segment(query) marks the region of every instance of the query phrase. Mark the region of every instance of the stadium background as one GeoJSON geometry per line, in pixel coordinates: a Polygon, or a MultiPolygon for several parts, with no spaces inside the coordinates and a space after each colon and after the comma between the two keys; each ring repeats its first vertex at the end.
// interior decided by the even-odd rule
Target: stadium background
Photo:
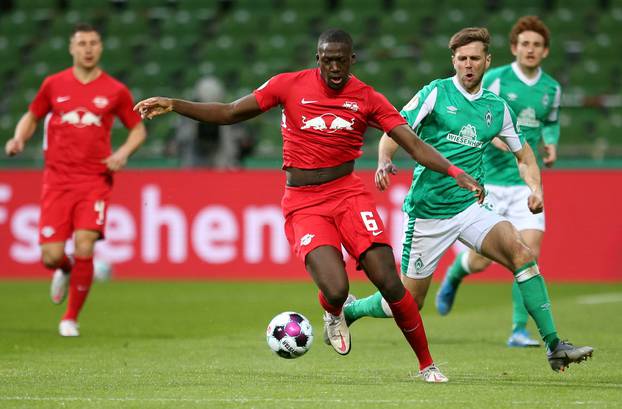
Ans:
{"type": "MultiPolygon", "coordinates": [[[[90,22],[102,30],[104,43],[103,68],[130,86],[136,100],[156,94],[192,98],[196,80],[206,75],[216,76],[226,85],[228,101],[247,94],[275,73],[314,66],[316,36],[327,27],[342,27],[353,34],[358,60],[353,73],[382,92],[398,107],[406,103],[415,91],[431,80],[452,74],[447,43],[451,34],[464,26],[487,26],[492,34],[493,66],[511,62],[507,34],[517,16],[537,13],[552,31],[551,53],[543,68],[562,83],[561,139],[557,169],[545,173],[549,231],[545,239],[543,264],[558,272],[554,279],[586,279],[581,264],[572,259],[563,264],[564,254],[581,254],[600,261],[591,279],[622,280],[622,226],[617,213],[622,201],[618,188],[622,179],[622,37],[615,32],[622,21],[621,0],[582,1],[578,0],[482,0],[470,2],[468,9],[463,1],[354,0],[328,1],[270,0],[201,1],[197,0],[131,0],[127,1],[51,0],[7,0],[0,2],[0,79],[3,91],[0,97],[0,141],[3,146],[46,75],[71,65],[66,45],[71,27],[78,21],[90,22]]],[[[117,277],[223,278],[232,277],[305,278],[302,268],[289,254],[284,255],[278,208],[283,179],[280,171],[279,110],[274,110],[249,123],[260,144],[244,166],[250,170],[223,173],[206,170],[178,171],[178,158],[165,156],[165,146],[175,133],[175,115],[147,122],[148,142],[130,161],[131,170],[118,175],[113,205],[117,205],[107,244],[99,246],[98,253],[114,261],[117,277]],[[145,196],[158,201],[150,220],[140,208],[145,196]],[[248,207],[262,216],[254,222],[257,236],[248,236],[248,207]],[[148,247],[144,241],[155,234],[159,238],[148,247]],[[234,254],[252,254],[233,263],[234,254]],[[122,230],[130,216],[133,230],[122,230]],[[209,234],[196,233],[201,227],[211,229],[209,234]]],[[[1,275],[13,277],[47,277],[46,271],[38,265],[35,231],[40,174],[27,169],[41,167],[41,127],[21,157],[0,159],[0,245],[1,275]]],[[[378,133],[371,130],[359,168],[374,168],[378,133]]],[[[391,197],[377,196],[390,215],[397,210],[400,192],[391,197]]],[[[400,183],[407,185],[410,162],[402,155],[400,183]]],[[[118,145],[127,134],[117,121],[113,133],[113,145],[118,145]]],[[[387,227],[398,244],[398,223],[387,227]]],[[[504,275],[497,271],[482,278],[498,279],[504,275]]]]}

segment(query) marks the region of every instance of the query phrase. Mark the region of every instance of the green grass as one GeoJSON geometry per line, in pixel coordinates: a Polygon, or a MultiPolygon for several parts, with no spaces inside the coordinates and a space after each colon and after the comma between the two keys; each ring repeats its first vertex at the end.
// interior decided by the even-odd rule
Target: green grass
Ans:
{"type": "MultiPolygon", "coordinates": [[[[351,354],[342,358],[321,342],[321,313],[312,283],[120,282],[96,283],[81,320],[82,337],[66,340],[57,335],[56,326],[63,309],[52,305],[47,298],[47,282],[0,282],[0,408],[319,408],[552,408],[556,407],[603,408],[622,407],[622,353],[620,339],[622,332],[622,285],[552,285],[550,289],[560,335],[577,343],[595,346],[594,358],[586,364],[573,365],[564,373],[554,373],[547,365],[543,349],[510,349],[505,346],[510,324],[510,286],[506,284],[465,284],[450,317],[441,317],[433,310],[433,288],[423,313],[433,355],[451,382],[443,385],[426,384],[416,377],[416,359],[391,320],[365,319],[352,325],[353,347],[351,354]],[[288,309],[299,311],[311,319],[317,337],[309,353],[298,360],[283,360],[272,353],[265,344],[265,328],[274,314],[288,309]]],[[[372,291],[367,283],[353,283],[352,289],[358,296],[372,291]]]]}

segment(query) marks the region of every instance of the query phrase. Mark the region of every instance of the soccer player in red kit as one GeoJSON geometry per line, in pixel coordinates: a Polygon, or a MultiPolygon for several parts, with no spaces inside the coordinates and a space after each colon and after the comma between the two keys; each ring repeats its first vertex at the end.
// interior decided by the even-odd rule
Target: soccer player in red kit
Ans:
{"type": "Polygon", "coordinates": [[[216,103],[197,103],[160,97],[150,98],[138,103],[135,108],[147,119],[172,111],[200,121],[221,124],[236,123],[256,116],[277,105],[282,107],[283,167],[286,173],[286,187],[282,202],[286,235],[295,253],[303,262],[319,289],[319,301],[325,311],[324,320],[328,341],[339,354],[346,355],[350,350],[350,333],[341,309],[348,296],[349,286],[341,251],[342,245],[356,259],[371,281],[388,300],[396,322],[418,357],[421,374],[427,382],[444,382],[448,380],[435,366],[429,351],[426,335],[417,306],[409,292],[405,290],[397,274],[393,253],[373,200],[358,177],[353,174],[354,162],[362,153],[363,135],[369,123],[382,129],[407,150],[416,161],[436,171],[454,175],[458,184],[483,199],[483,188],[471,177],[451,164],[434,149],[420,140],[386,98],[349,73],[355,58],[350,35],[341,30],[328,30],[319,36],[316,58],[320,68],[276,75],[252,93],[230,104],[216,103]]]}
{"type": "Polygon", "coordinates": [[[20,153],[33,134],[39,121],[45,117],[43,149],[45,158],[39,231],[43,265],[54,272],[51,289],[51,298],[54,303],[61,304],[69,292],[67,307],[59,326],[61,336],[79,336],[77,319],[90,289],[93,277],[93,252],[96,241],[103,238],[107,207],[112,185],[112,174],[124,166],[128,158],[146,139],[146,130],[139,116],[132,110],[133,102],[131,94],[125,85],[105,73],[98,65],[102,52],[102,42],[99,32],[89,25],[81,24],[76,26],[70,38],[69,51],[73,58],[73,66],[45,79],[29,108],[17,124],[13,138],[6,143],[5,150],[9,157],[20,153]],[[126,142],[115,151],[111,151],[110,132],[116,115],[129,131],[126,142]],[[75,251],[72,258],[65,254],[65,242],[74,234],[75,251]]]}

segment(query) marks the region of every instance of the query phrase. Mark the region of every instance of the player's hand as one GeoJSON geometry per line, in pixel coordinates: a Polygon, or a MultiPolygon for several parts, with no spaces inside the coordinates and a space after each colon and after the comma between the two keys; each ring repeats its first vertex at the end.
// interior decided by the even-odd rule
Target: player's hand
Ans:
{"type": "Polygon", "coordinates": [[[536,192],[532,192],[528,198],[528,207],[533,214],[537,214],[542,212],[543,210],[544,203],[543,199],[543,195],[541,191],[534,191],[536,192]]]}
{"type": "Polygon", "coordinates": [[[485,189],[473,177],[466,173],[460,173],[455,179],[458,185],[462,188],[472,191],[477,199],[478,204],[483,204],[485,197],[485,189]]]}
{"type": "Polygon", "coordinates": [[[394,175],[397,174],[397,167],[389,160],[379,163],[378,167],[375,174],[375,182],[377,189],[381,191],[385,191],[389,187],[390,183],[390,175],[394,175]]]}
{"type": "Polygon", "coordinates": [[[556,145],[550,144],[546,145],[544,145],[544,149],[545,153],[543,160],[544,165],[547,167],[551,167],[555,164],[557,157],[557,152],[556,145]]]}
{"type": "Polygon", "coordinates": [[[107,167],[110,171],[115,172],[119,170],[125,166],[127,162],[128,157],[122,151],[117,151],[102,161],[107,167]]]}
{"type": "Polygon", "coordinates": [[[24,142],[21,140],[16,138],[12,138],[7,141],[7,142],[5,146],[5,153],[9,156],[14,156],[22,152],[24,148],[24,142]]]}
{"type": "Polygon", "coordinates": [[[152,97],[141,101],[137,103],[133,109],[139,113],[143,119],[151,119],[157,116],[165,114],[172,111],[173,107],[172,101],[170,98],[160,97],[152,97]]]}

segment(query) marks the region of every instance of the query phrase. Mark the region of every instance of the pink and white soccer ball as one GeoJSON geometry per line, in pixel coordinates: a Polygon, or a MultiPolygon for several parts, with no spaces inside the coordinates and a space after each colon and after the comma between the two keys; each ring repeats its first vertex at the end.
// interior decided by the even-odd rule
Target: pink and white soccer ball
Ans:
{"type": "Polygon", "coordinates": [[[269,324],[266,332],[267,342],[271,350],[275,352],[278,356],[288,359],[292,359],[297,358],[305,354],[311,347],[313,340],[313,330],[309,320],[300,313],[292,312],[283,312],[274,317],[269,324]]]}

